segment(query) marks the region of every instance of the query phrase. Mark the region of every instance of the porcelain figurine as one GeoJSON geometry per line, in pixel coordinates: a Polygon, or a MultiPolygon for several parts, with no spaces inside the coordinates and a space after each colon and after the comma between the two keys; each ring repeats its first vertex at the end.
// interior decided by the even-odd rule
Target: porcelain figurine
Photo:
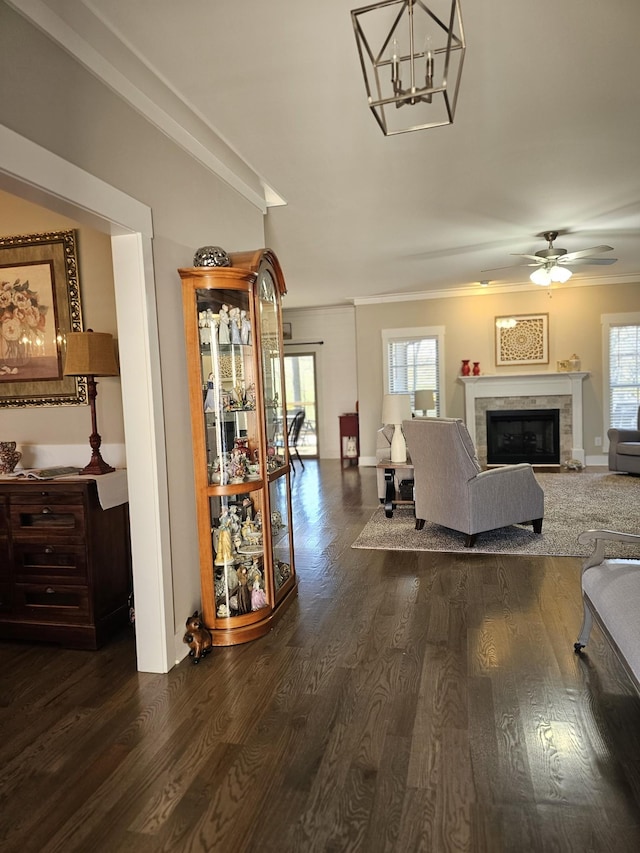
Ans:
{"type": "Polygon", "coordinates": [[[230,323],[229,310],[227,304],[222,304],[219,315],[218,340],[220,344],[230,344],[230,323]]]}
{"type": "Polygon", "coordinates": [[[251,607],[252,611],[256,611],[267,606],[266,594],[261,588],[258,580],[255,580],[253,586],[251,593],[251,607]]]}
{"type": "Polygon", "coordinates": [[[213,646],[211,633],[203,623],[198,612],[196,610],[193,615],[187,618],[186,623],[186,631],[183,638],[183,642],[189,645],[190,649],[189,656],[191,656],[195,665],[207,654],[211,651],[213,646]]]}

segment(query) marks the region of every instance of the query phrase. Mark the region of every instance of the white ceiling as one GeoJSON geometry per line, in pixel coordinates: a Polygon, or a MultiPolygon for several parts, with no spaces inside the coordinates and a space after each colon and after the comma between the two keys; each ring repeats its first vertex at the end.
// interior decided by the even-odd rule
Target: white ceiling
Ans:
{"type": "MultiPolygon", "coordinates": [[[[47,5],[131,79],[136,78],[166,110],[180,113],[178,98],[168,99],[167,86],[234,149],[287,203],[267,212],[267,241],[280,258],[288,285],[287,307],[345,303],[345,299],[420,292],[477,291],[479,280],[490,279],[492,289],[528,285],[529,267],[482,273],[517,261],[509,253],[532,253],[547,246],[540,232],[555,229],[563,235],[555,244],[574,251],[602,244],[613,245],[618,262],[608,267],[577,266],[571,283],[640,281],[640,3],[636,0],[482,0],[461,0],[467,49],[454,125],[384,138],[368,108],[349,12],[367,2],[356,0],[45,0],[47,5]]],[[[31,2],[14,2],[26,15],[31,2]]]]}

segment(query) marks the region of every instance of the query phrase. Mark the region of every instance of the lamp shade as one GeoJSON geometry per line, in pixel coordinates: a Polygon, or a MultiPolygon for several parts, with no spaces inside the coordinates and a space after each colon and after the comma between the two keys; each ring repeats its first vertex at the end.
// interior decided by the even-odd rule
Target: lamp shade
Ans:
{"type": "Polygon", "coordinates": [[[435,396],[433,390],[423,389],[415,390],[415,410],[420,411],[427,411],[435,409],[435,396]]]}
{"type": "Polygon", "coordinates": [[[114,342],[111,334],[95,332],[89,330],[85,332],[71,332],[66,334],[66,356],[63,375],[90,376],[117,376],[119,372],[115,356],[114,342]]]}
{"type": "Polygon", "coordinates": [[[411,419],[411,399],[409,394],[390,394],[384,396],[383,400],[382,415],[382,420],[383,424],[401,424],[403,420],[411,419]]]}

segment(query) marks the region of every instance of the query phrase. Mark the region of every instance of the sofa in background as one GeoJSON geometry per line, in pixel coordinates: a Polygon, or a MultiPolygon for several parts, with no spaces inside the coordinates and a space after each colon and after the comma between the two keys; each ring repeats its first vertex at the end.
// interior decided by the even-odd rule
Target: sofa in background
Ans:
{"type": "Polygon", "coordinates": [[[608,463],[609,470],[636,474],[640,474],[640,407],[637,418],[637,429],[617,429],[613,428],[608,431],[609,446],[608,463]]]}

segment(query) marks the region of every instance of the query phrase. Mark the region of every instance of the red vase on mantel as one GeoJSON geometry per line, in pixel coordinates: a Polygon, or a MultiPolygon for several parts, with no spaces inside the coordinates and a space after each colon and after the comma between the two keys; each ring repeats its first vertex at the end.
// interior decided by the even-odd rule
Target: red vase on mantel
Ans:
{"type": "Polygon", "coordinates": [[[461,374],[463,376],[469,376],[471,372],[470,363],[470,359],[462,359],[461,374]]]}
{"type": "Polygon", "coordinates": [[[476,376],[480,375],[480,363],[478,362],[473,362],[473,366],[472,373],[475,377],[476,376]]]}

